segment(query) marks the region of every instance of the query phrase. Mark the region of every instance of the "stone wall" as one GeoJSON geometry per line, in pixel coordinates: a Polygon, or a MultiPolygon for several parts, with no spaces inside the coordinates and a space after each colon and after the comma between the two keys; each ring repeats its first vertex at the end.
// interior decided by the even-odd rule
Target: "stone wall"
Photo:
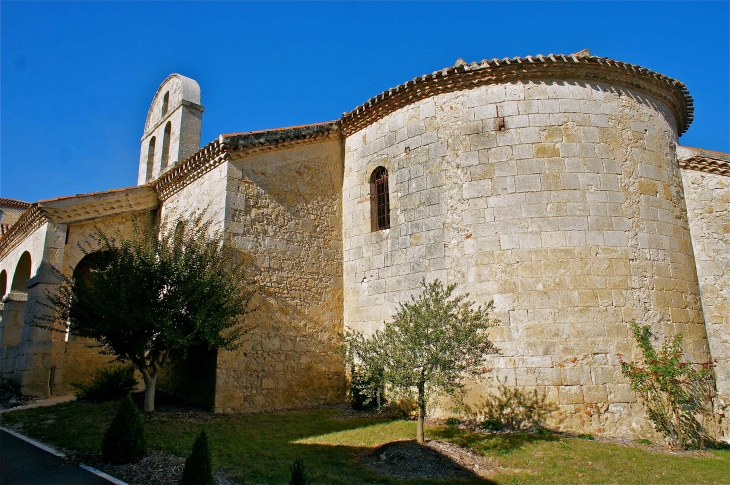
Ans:
{"type": "Polygon", "coordinates": [[[11,285],[15,277],[15,273],[22,255],[27,251],[31,259],[30,278],[37,276],[42,265],[49,228],[49,223],[42,223],[18,244],[7,252],[0,261],[0,270],[6,270],[8,277],[7,294],[3,297],[4,303],[2,321],[0,325],[1,342],[0,351],[0,373],[21,383],[26,370],[25,364],[29,356],[29,352],[27,339],[32,330],[25,325],[32,317],[35,295],[31,296],[28,286],[29,280],[22,283],[23,291],[11,292],[11,285]]]}
{"type": "Polygon", "coordinates": [[[344,383],[343,358],[336,351],[339,344],[338,334],[342,332],[342,284],[341,211],[342,171],[341,145],[335,140],[247,157],[229,164],[225,219],[227,237],[254,262],[257,273],[258,295],[254,303],[258,309],[246,319],[252,329],[244,338],[242,347],[234,352],[219,351],[215,407],[216,412],[263,411],[337,402],[343,398],[344,383]]]}
{"type": "MultiPolygon", "coordinates": [[[[164,224],[175,224],[179,218],[188,216],[205,211],[205,217],[211,219],[213,223],[210,230],[219,231],[224,231],[227,165],[224,163],[209,171],[163,201],[161,209],[161,219],[164,224]]],[[[213,407],[215,386],[206,382],[191,382],[189,376],[185,375],[188,365],[186,361],[172,359],[169,366],[158,377],[157,389],[174,394],[207,407],[213,407]]],[[[204,367],[212,367],[212,373],[215,374],[215,355],[212,355],[213,363],[209,364],[206,359],[204,367]]]]}
{"type": "Polygon", "coordinates": [[[476,384],[473,395],[489,392],[496,382],[544,392],[549,400],[560,405],[555,425],[569,430],[625,435],[650,431],[618,364],[617,353],[629,359],[638,357],[628,326],[631,320],[650,324],[661,338],[682,331],[691,360],[702,361],[709,357],[679,168],[675,159],[676,123],[666,106],[639,92],[597,83],[549,81],[484,86],[427,98],[393,112],[346,139],[343,196],[343,222],[345,326],[370,333],[392,316],[398,304],[419,290],[421,278],[456,284],[480,304],[495,299],[495,315],[501,322],[491,333],[502,353],[490,359],[483,380],[476,384]],[[371,233],[369,176],[379,165],[389,169],[391,229],[371,233]]]}
{"type": "Polygon", "coordinates": [[[189,184],[162,202],[161,221],[174,223],[178,218],[205,211],[205,215],[213,220],[213,230],[224,230],[226,190],[226,179],[228,171],[228,166],[224,163],[199,177],[189,184]]]}
{"type": "Polygon", "coordinates": [[[711,356],[716,362],[716,372],[718,393],[725,405],[730,404],[730,177],[683,169],[682,174],[686,196],[689,221],[697,268],[711,356]]]}

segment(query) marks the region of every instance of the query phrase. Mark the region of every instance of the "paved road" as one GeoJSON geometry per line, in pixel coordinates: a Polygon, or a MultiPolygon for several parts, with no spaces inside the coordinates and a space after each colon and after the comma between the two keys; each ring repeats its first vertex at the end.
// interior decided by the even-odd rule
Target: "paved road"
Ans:
{"type": "Polygon", "coordinates": [[[67,463],[62,459],[38,448],[1,430],[0,431],[0,485],[110,485],[110,482],[87,471],[75,465],[67,463]]]}

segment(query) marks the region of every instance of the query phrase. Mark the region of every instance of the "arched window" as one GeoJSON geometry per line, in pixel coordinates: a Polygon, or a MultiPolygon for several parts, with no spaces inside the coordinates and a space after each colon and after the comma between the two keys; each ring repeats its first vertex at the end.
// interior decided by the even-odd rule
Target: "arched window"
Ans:
{"type": "Polygon", "coordinates": [[[152,179],[154,167],[154,159],[155,145],[156,139],[155,137],[151,137],[149,144],[147,158],[147,166],[146,181],[148,182],[152,179]]]}
{"type": "Polygon", "coordinates": [[[390,228],[390,213],[389,196],[388,173],[386,168],[380,166],[373,171],[370,181],[371,193],[372,230],[376,231],[390,228]]]}
{"type": "Polygon", "coordinates": [[[163,117],[167,114],[168,110],[169,96],[169,92],[166,92],[163,97],[161,113],[162,118],[163,117]]]}
{"type": "Polygon", "coordinates": [[[0,301],[1,301],[5,294],[7,290],[7,273],[4,269],[0,274],[0,301]]]}
{"type": "Polygon", "coordinates": [[[165,127],[164,131],[163,140],[161,160],[161,173],[165,171],[167,167],[169,158],[170,143],[171,131],[171,122],[168,122],[165,127]]]}

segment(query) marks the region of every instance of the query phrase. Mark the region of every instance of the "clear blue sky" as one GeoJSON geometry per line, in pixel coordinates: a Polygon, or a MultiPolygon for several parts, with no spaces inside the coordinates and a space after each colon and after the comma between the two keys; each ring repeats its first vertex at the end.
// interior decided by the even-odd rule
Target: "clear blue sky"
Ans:
{"type": "Polygon", "coordinates": [[[695,121],[680,143],[730,153],[730,12],[728,0],[715,2],[602,2],[336,3],[50,2],[1,2],[1,162],[0,196],[29,201],[135,185],[143,124],[151,99],[160,83],[173,71],[195,79],[201,84],[204,111],[202,145],[222,134],[332,120],[384,90],[425,73],[452,65],[458,57],[468,60],[572,52],[589,47],[593,54],[638,64],[685,82],[695,100],[695,121]]]}

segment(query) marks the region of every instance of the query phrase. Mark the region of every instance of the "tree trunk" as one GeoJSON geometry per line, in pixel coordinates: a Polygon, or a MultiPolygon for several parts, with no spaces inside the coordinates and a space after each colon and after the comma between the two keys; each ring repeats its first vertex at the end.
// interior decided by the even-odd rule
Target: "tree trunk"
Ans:
{"type": "Polygon", "coordinates": [[[424,444],[425,440],[424,423],[426,411],[425,392],[425,382],[420,382],[418,386],[418,410],[417,433],[417,444],[424,444]]]}
{"type": "Polygon", "coordinates": [[[144,408],[144,412],[154,412],[155,388],[156,386],[157,372],[150,373],[149,369],[144,369],[146,370],[142,370],[145,385],[144,408]]]}

